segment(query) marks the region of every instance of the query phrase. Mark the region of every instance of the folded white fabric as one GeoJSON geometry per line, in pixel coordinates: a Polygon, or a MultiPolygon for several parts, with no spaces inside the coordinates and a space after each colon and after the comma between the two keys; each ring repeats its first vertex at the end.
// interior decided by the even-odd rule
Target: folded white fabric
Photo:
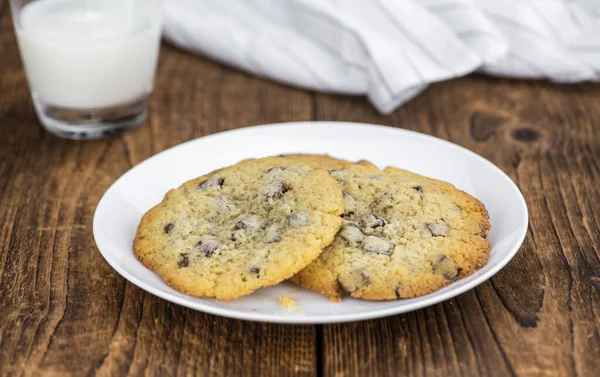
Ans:
{"type": "Polygon", "coordinates": [[[599,79],[600,72],[600,2],[595,0],[319,0],[164,0],[164,38],[182,48],[203,54],[252,73],[290,84],[319,91],[366,95],[380,112],[388,113],[420,93],[431,83],[464,75],[477,70],[496,75],[521,78],[548,79],[559,82],[574,82],[599,79]]]}

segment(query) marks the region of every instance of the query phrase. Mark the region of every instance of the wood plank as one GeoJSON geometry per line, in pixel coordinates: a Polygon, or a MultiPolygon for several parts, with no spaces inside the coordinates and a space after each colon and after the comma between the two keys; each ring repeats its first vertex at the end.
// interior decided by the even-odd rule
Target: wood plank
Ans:
{"type": "Polygon", "coordinates": [[[103,260],[93,241],[91,226],[94,210],[103,192],[131,166],[164,149],[190,139],[218,131],[260,123],[311,118],[313,101],[309,93],[276,85],[192,56],[165,45],[162,51],[156,87],[151,103],[151,116],[144,126],[126,135],[106,141],[78,142],[59,139],[43,131],[35,118],[13,36],[0,33],[5,54],[0,72],[0,123],[3,129],[0,145],[0,312],[0,376],[154,375],[159,376],[216,375],[312,376],[316,374],[315,327],[272,325],[225,319],[189,310],[154,297],[126,282],[103,260]]]}
{"type": "Polygon", "coordinates": [[[0,189],[0,376],[137,375],[353,376],[400,375],[429,376],[595,376],[600,368],[600,210],[600,138],[598,134],[600,91],[598,84],[560,86],[539,82],[521,82],[472,77],[434,85],[428,91],[390,116],[381,116],[362,98],[309,93],[272,83],[163,46],[150,117],[143,127],[116,139],[94,142],[76,142],[59,139],[44,132],[37,123],[18,54],[6,1],[0,0],[0,189]],[[393,125],[438,136],[469,148],[497,164],[520,186],[530,209],[530,229],[524,245],[513,261],[491,281],[448,302],[408,314],[373,321],[325,326],[282,326],[230,320],[188,310],[149,295],[118,276],[97,252],[91,233],[92,214],[101,195],[117,177],[142,160],[178,143],[214,132],[270,122],[314,119],[345,120],[393,125]]]}
{"type": "Polygon", "coordinates": [[[530,230],[524,245],[512,262],[489,282],[446,303],[412,313],[370,322],[326,326],[324,330],[324,376],[396,375],[427,376],[462,376],[471,375],[494,376],[595,376],[600,368],[599,308],[600,304],[600,227],[600,193],[597,187],[600,171],[600,140],[598,133],[600,87],[596,85],[558,86],[541,82],[523,82],[473,77],[433,85],[421,96],[388,117],[381,117],[360,99],[317,95],[317,119],[363,121],[411,129],[444,138],[479,153],[503,169],[521,188],[530,210],[530,230]]]}
{"type": "Polygon", "coordinates": [[[4,12],[9,12],[9,7],[8,0],[0,0],[0,18],[3,16],[4,12]]]}

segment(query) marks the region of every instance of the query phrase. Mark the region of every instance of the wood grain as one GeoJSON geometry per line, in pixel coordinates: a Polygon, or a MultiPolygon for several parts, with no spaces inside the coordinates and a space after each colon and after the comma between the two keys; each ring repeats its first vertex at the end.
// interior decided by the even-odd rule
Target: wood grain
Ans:
{"type": "Polygon", "coordinates": [[[95,142],[77,142],[59,139],[43,131],[36,121],[14,39],[6,12],[2,18],[0,73],[0,194],[2,204],[0,208],[0,376],[130,375],[181,376],[187,375],[246,376],[316,375],[315,328],[252,323],[221,318],[185,309],[152,296],[124,281],[103,259],[95,247],[91,230],[93,212],[100,197],[115,179],[140,161],[164,149],[190,139],[218,131],[271,121],[311,119],[311,94],[265,82],[165,46],[162,52],[150,119],[143,127],[120,138],[95,142]]]}
{"type": "Polygon", "coordinates": [[[600,369],[599,300],[599,239],[600,192],[597,185],[599,181],[600,141],[598,130],[600,92],[597,85],[558,86],[539,82],[519,82],[472,77],[434,85],[422,95],[388,118],[381,117],[372,112],[368,105],[352,99],[319,95],[317,113],[319,119],[363,121],[394,125],[428,133],[451,141],[475,151],[498,165],[518,184],[526,198],[530,213],[530,230],[524,245],[513,261],[489,282],[449,302],[411,314],[360,324],[325,326],[325,375],[392,375],[579,376],[596,375],[600,369]]]}
{"type": "Polygon", "coordinates": [[[5,1],[0,0],[0,251],[0,376],[186,376],[190,375],[243,376],[597,376],[600,369],[600,189],[600,86],[592,84],[562,86],[539,82],[510,81],[474,76],[435,85],[390,116],[380,116],[364,98],[319,94],[290,88],[248,75],[163,45],[149,119],[141,128],[118,138],[93,142],[78,142],[59,139],[43,131],[36,121],[5,1]],[[359,121],[390,125],[442,137],[481,154],[504,170],[521,188],[530,210],[530,227],[525,243],[513,261],[490,281],[450,301],[411,313],[372,321],[322,326],[292,326],[261,324],[226,319],[185,309],[149,295],[122,279],[98,254],[91,231],[92,215],[101,195],[120,175],[139,162],[167,148],[210,133],[257,124],[313,119],[359,121]]]}

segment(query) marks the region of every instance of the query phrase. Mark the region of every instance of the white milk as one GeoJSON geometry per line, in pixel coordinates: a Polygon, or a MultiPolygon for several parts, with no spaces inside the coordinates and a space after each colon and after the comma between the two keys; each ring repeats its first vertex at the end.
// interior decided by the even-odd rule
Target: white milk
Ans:
{"type": "Polygon", "coordinates": [[[21,11],[17,27],[17,35],[23,61],[34,97],[44,104],[74,109],[85,109],[107,107],[133,101],[147,95],[151,90],[159,48],[161,23],[160,4],[155,0],[42,0],[27,4],[21,11]]]}

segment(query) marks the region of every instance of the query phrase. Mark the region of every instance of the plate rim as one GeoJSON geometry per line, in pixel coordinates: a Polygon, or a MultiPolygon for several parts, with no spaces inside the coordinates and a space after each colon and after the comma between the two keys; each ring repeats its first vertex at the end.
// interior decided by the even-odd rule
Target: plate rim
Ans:
{"type": "Polygon", "coordinates": [[[395,127],[368,123],[337,121],[301,121],[264,124],[223,131],[189,140],[171,147],[151,156],[130,168],[112,183],[102,196],[94,211],[92,228],[94,240],[98,250],[109,265],[121,276],[128,281],[146,292],[170,302],[195,310],[214,315],[230,318],[257,322],[287,324],[315,324],[338,323],[361,321],[380,318],[410,312],[446,301],[464,293],[484,283],[505,267],[513,258],[521,247],[526,236],[529,226],[529,212],[524,196],[516,184],[505,172],[490,161],[465,147],[437,137],[419,132],[395,127]],[[498,173],[509,182],[509,186],[516,195],[522,209],[522,220],[525,225],[520,231],[517,241],[500,261],[483,274],[467,282],[463,285],[434,296],[428,295],[420,296],[421,300],[407,305],[376,309],[366,312],[323,315],[300,316],[284,316],[280,315],[237,311],[233,309],[215,307],[201,303],[192,302],[183,297],[179,297],[156,288],[133,276],[119,266],[118,260],[113,260],[109,253],[105,253],[101,249],[111,247],[98,237],[100,227],[99,210],[103,205],[107,198],[125,178],[135,170],[161,156],[176,149],[195,142],[234,133],[244,133],[266,128],[295,127],[310,127],[324,126],[328,124],[334,124],[341,127],[376,128],[394,132],[403,133],[435,143],[440,143],[463,152],[479,160],[498,173]]]}

